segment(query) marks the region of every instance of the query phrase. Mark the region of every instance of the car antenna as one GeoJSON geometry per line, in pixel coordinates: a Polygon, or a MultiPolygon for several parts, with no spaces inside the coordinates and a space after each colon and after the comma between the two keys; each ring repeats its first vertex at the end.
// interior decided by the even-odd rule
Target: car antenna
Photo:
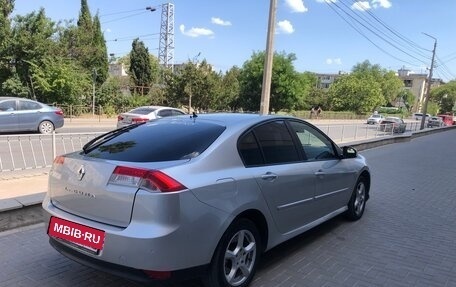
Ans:
{"type": "Polygon", "coordinates": [[[190,117],[190,118],[194,120],[194,123],[195,121],[198,116],[194,111],[190,117]]]}

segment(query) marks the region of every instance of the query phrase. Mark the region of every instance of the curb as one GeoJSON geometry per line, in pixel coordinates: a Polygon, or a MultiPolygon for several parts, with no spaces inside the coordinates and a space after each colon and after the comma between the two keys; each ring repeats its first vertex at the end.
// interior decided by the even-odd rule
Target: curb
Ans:
{"type": "MultiPolygon", "coordinates": [[[[44,217],[41,204],[45,196],[46,192],[43,192],[35,194],[22,196],[12,199],[0,199],[0,232],[16,228],[43,222],[44,217]]],[[[437,128],[419,131],[403,135],[390,136],[385,138],[365,140],[354,142],[348,142],[340,145],[348,145],[353,147],[360,151],[390,144],[407,142],[415,138],[428,135],[435,133],[448,131],[452,129],[456,129],[456,125],[451,127],[437,128]]]]}
{"type": "Polygon", "coordinates": [[[46,192],[42,192],[34,194],[27,195],[9,199],[0,199],[0,232],[11,229],[15,228],[34,224],[39,223],[43,221],[43,216],[41,204],[45,196],[46,192]]]}

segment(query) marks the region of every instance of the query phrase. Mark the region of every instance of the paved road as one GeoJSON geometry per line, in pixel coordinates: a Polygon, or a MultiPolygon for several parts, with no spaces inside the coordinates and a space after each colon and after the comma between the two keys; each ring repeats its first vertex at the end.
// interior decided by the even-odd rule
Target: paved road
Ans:
{"type": "MultiPolygon", "coordinates": [[[[351,223],[338,217],[266,253],[252,287],[295,286],[399,286],[456,286],[456,175],[455,153],[456,129],[414,139],[409,143],[389,145],[362,152],[369,161],[373,176],[371,199],[368,203],[365,215],[359,222],[351,223]]],[[[42,225],[0,233],[0,286],[141,286],[116,277],[96,271],[73,262],[60,255],[49,246],[42,225]]],[[[184,282],[178,286],[199,286],[197,282],[184,282]]]]}

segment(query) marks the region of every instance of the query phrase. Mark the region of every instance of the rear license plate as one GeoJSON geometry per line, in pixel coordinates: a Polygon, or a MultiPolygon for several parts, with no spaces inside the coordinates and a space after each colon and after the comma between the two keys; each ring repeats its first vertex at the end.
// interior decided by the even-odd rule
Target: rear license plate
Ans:
{"type": "Polygon", "coordinates": [[[89,249],[102,250],[104,242],[105,236],[105,232],[101,230],[96,229],[83,225],[62,219],[55,217],[51,217],[48,230],[48,235],[57,238],[65,240],[78,245],[88,247],[89,249]]]}

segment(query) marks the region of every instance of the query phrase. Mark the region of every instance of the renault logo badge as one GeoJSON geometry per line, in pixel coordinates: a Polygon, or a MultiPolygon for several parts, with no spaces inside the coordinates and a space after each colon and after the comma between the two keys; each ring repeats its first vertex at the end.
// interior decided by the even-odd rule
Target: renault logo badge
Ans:
{"type": "Polygon", "coordinates": [[[86,171],[85,170],[85,169],[84,165],[81,165],[81,166],[77,172],[78,178],[81,181],[82,180],[84,176],[86,171]]]}

